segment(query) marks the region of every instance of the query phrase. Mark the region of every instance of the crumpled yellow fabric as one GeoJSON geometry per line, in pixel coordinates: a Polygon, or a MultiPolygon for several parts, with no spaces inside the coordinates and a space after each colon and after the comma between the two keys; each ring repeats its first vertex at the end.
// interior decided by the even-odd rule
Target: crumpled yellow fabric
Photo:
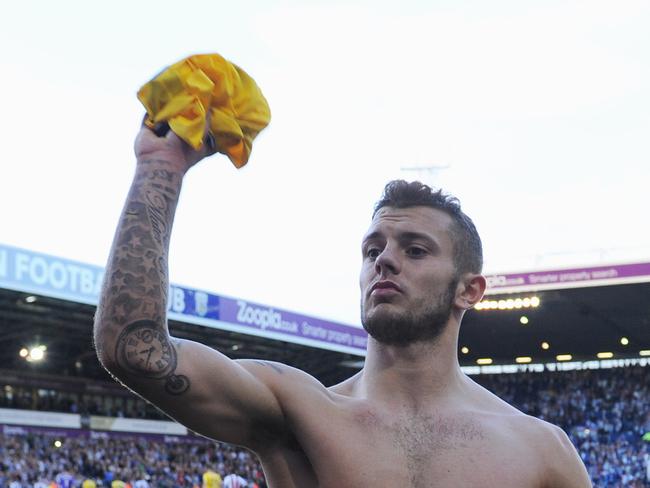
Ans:
{"type": "Polygon", "coordinates": [[[207,120],[209,132],[213,135],[218,151],[226,154],[238,169],[246,164],[250,156],[253,139],[270,123],[270,108],[260,89],[252,78],[240,68],[217,54],[202,54],[188,57],[170,66],[138,90],[138,98],[147,110],[146,125],[151,128],[162,122],[167,122],[171,130],[195,149],[200,149],[204,141],[207,120]]]}

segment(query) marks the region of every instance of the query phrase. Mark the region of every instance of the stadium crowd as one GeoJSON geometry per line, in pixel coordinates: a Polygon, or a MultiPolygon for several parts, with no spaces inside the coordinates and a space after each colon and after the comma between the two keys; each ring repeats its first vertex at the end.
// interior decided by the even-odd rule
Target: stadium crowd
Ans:
{"type": "Polygon", "coordinates": [[[169,419],[153,405],[134,395],[127,397],[114,397],[103,395],[95,395],[72,393],[40,388],[30,388],[8,385],[0,390],[0,408],[25,409],[43,411],[50,411],[90,415],[133,418],[141,418],[159,420],[169,419]]]}
{"type": "MultiPolygon", "coordinates": [[[[473,378],[481,384],[524,412],[560,426],[567,432],[580,454],[596,488],[650,488],[650,422],[650,367],[637,367],[553,372],[480,375],[473,378]]],[[[50,437],[26,435],[0,436],[0,487],[21,488],[51,486],[34,484],[40,479],[49,484],[68,468],[79,482],[84,478],[92,478],[104,486],[124,486],[110,484],[118,479],[129,483],[131,487],[187,487],[202,486],[202,474],[210,468],[224,476],[235,473],[250,481],[249,486],[265,486],[262,469],[254,455],[247,451],[224,444],[195,439],[192,443],[171,444],[153,440],[110,438],[106,439],[86,438],[68,439],[59,447],[55,447],[50,437]]],[[[59,410],[69,412],[94,412],[107,415],[158,418],[162,415],[154,407],[141,408],[140,400],[127,401],[105,400],[88,406],[82,403],[84,399],[63,395],[58,400],[52,395],[28,395],[14,391],[8,400],[6,387],[0,406],[59,410]],[[140,408],[138,416],[128,410],[140,408]],[[47,401],[37,401],[43,397],[49,397],[47,401]]]]}
{"type": "Polygon", "coordinates": [[[203,475],[209,470],[218,473],[223,480],[230,475],[237,475],[247,481],[239,485],[251,488],[266,488],[263,473],[254,455],[248,451],[228,445],[201,440],[177,443],[165,443],[161,440],[149,440],[141,438],[76,438],[58,439],[60,446],[52,436],[38,435],[0,435],[0,486],[14,488],[64,488],[82,486],[83,481],[91,480],[96,486],[144,488],[203,487],[203,475]]]}

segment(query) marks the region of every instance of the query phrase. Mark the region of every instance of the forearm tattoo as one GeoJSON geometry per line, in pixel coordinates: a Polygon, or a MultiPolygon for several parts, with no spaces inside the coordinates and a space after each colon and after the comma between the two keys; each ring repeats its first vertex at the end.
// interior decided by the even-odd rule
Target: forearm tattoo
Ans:
{"type": "Polygon", "coordinates": [[[172,395],[181,395],[191,387],[188,376],[176,374],[178,349],[181,342],[171,339],[167,331],[166,322],[168,279],[167,255],[172,224],[181,184],[181,175],[164,169],[165,161],[152,160],[140,162],[116,235],[107,269],[96,323],[99,328],[108,328],[117,338],[114,351],[101,351],[113,355],[120,370],[132,377],[162,380],[166,392],[172,395]]]}

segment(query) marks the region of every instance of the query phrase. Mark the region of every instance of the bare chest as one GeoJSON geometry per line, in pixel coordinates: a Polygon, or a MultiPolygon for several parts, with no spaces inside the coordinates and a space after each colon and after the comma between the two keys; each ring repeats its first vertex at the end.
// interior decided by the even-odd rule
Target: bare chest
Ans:
{"type": "MultiPolygon", "coordinates": [[[[479,420],[431,415],[411,415],[389,418],[363,409],[346,419],[331,420],[320,424],[316,422],[303,426],[300,442],[305,456],[300,462],[309,464],[309,470],[313,475],[313,486],[324,488],[334,487],[385,486],[396,486],[413,488],[478,486],[507,488],[537,486],[535,471],[530,460],[533,450],[506,432],[479,420]]],[[[298,470],[303,470],[305,466],[293,466],[298,470]]]]}

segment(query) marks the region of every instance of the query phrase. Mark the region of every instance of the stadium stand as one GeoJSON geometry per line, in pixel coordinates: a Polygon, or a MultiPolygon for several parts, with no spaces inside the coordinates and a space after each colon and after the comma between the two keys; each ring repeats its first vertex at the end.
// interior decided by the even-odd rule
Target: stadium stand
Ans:
{"type": "Polygon", "coordinates": [[[133,487],[137,481],[144,480],[148,486],[165,488],[202,486],[202,475],[209,468],[221,473],[240,473],[248,482],[248,486],[265,487],[262,470],[253,454],[247,451],[223,444],[217,444],[197,438],[190,442],[165,443],[161,440],[150,440],[143,438],[116,438],[100,436],[69,438],[62,441],[60,447],[55,446],[52,436],[30,434],[0,435],[0,486],[5,487],[14,482],[16,488],[31,488],[40,482],[50,487],[58,475],[67,471],[73,475],[76,481],[75,486],[80,486],[84,479],[93,479],[99,486],[111,486],[112,481],[121,480],[133,487]]]}
{"type": "MultiPolygon", "coordinates": [[[[532,373],[478,375],[475,380],[524,412],[546,420],[563,428],[579,451],[596,488],[631,488],[650,487],[650,442],[643,441],[643,435],[650,431],[650,371],[647,367],[636,367],[532,373]]],[[[146,479],[151,486],[170,487],[201,486],[201,476],[209,467],[224,476],[234,471],[260,486],[265,486],[262,470],[254,454],[238,447],[208,441],[196,436],[174,437],[174,443],[161,436],[123,438],[93,431],[84,436],[63,439],[61,447],[54,446],[54,435],[19,432],[0,436],[0,486],[9,486],[8,481],[18,476],[21,488],[32,487],[39,478],[50,482],[69,464],[68,468],[80,480],[89,477],[105,484],[117,477],[133,484],[139,479],[146,479]]],[[[162,414],[152,407],[141,411],[144,403],[141,399],[103,398],[103,402],[86,405],[84,399],[64,392],[51,391],[46,395],[39,395],[38,391],[22,389],[19,394],[9,395],[6,386],[0,398],[1,406],[67,412],[92,412],[117,415],[140,411],[139,417],[161,418],[162,414]],[[133,405],[134,411],[122,412],[120,405],[133,405]]]]}

